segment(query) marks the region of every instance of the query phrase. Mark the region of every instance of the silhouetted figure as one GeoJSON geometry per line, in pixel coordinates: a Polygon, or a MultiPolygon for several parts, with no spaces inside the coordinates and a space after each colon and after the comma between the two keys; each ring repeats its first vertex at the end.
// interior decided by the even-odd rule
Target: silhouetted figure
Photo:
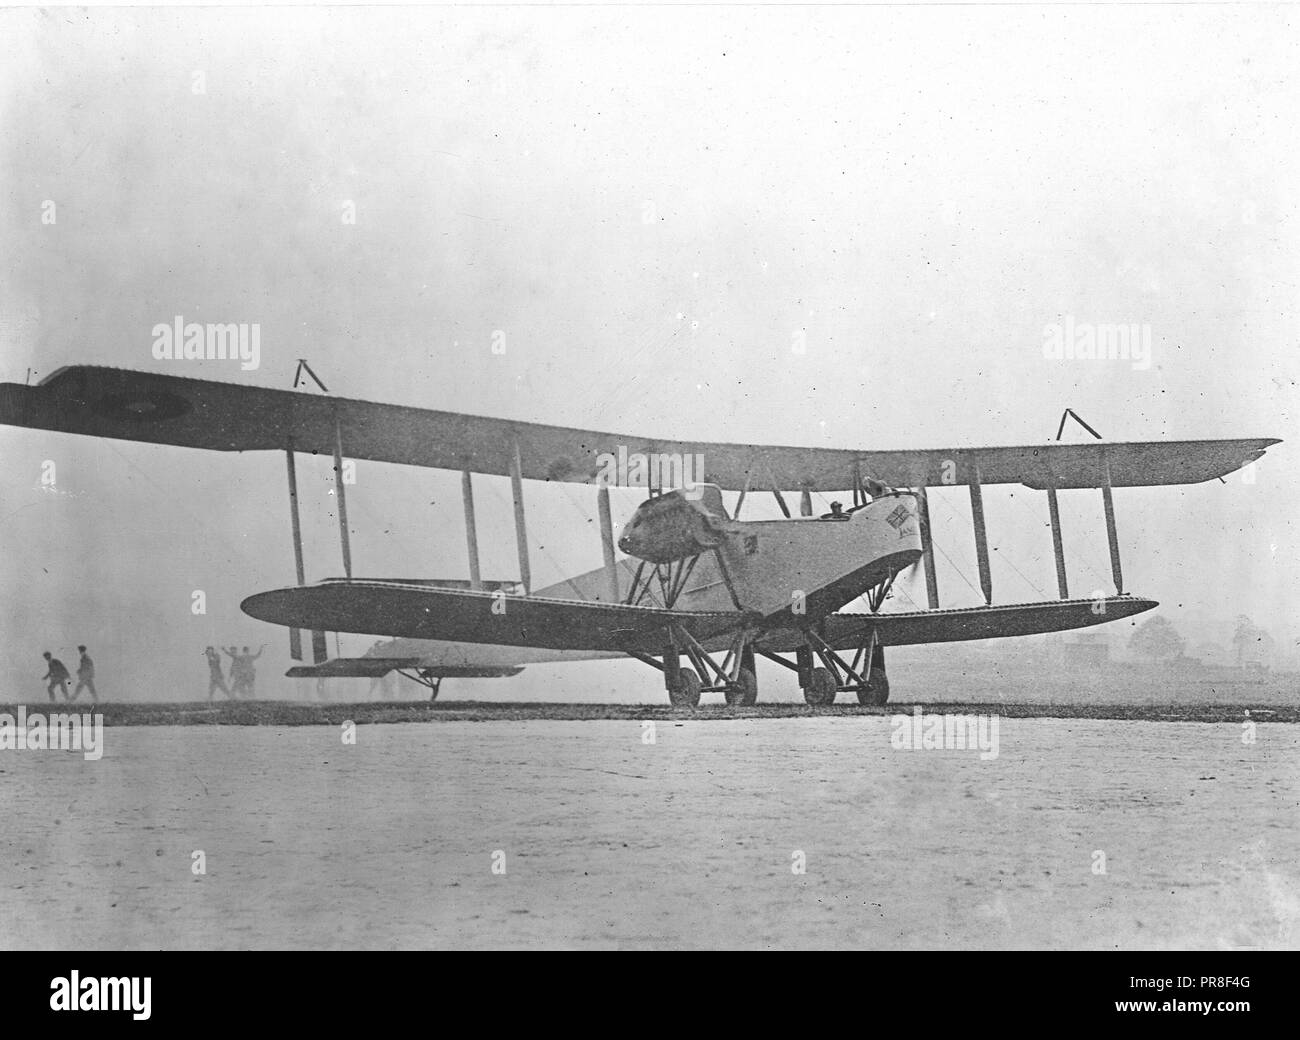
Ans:
{"type": "Polygon", "coordinates": [[[231,691],[227,686],[224,678],[219,654],[211,645],[205,648],[204,654],[207,659],[210,671],[209,690],[208,696],[210,701],[214,700],[215,693],[218,689],[228,697],[232,697],[231,691]]]}
{"type": "Polygon", "coordinates": [[[56,702],[55,690],[56,686],[61,688],[65,701],[69,700],[68,683],[71,677],[66,667],[47,650],[42,654],[47,662],[48,671],[41,679],[48,679],[47,693],[51,702],[56,702]]]}
{"type": "Polygon", "coordinates": [[[264,652],[265,644],[261,644],[256,654],[250,654],[247,647],[243,648],[243,658],[245,662],[245,671],[246,687],[250,697],[254,696],[255,672],[254,663],[264,652]]]}
{"type": "Polygon", "coordinates": [[[245,687],[244,674],[244,666],[237,647],[232,646],[221,648],[231,659],[229,676],[230,684],[230,694],[232,698],[237,698],[241,689],[245,687]]]}
{"type": "Polygon", "coordinates": [[[87,652],[87,647],[81,644],[78,648],[80,655],[78,671],[78,680],[71,698],[74,702],[78,698],[83,687],[88,689],[92,697],[92,701],[97,705],[98,701],[97,693],[94,683],[94,664],[87,652]]]}
{"type": "Polygon", "coordinates": [[[822,515],[821,519],[826,520],[849,520],[851,516],[843,511],[842,504],[836,500],[831,503],[831,512],[822,515]]]}
{"type": "Polygon", "coordinates": [[[253,664],[264,652],[264,643],[256,654],[250,654],[247,646],[242,647],[242,653],[236,653],[233,646],[224,651],[232,657],[231,674],[230,672],[232,694],[237,697],[242,689],[249,697],[253,697],[255,680],[255,669],[253,664]]]}

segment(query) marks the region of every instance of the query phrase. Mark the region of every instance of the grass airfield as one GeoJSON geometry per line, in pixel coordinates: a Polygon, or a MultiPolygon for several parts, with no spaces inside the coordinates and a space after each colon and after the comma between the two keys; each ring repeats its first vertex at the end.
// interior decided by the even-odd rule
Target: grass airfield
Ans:
{"type": "MultiPolygon", "coordinates": [[[[741,708],[708,702],[693,709],[650,704],[624,704],[474,701],[321,703],[267,700],[168,703],[106,702],[96,706],[84,700],[71,704],[30,701],[25,704],[28,713],[101,713],[105,726],[189,726],[212,725],[247,726],[294,726],[397,723],[625,720],[717,721],[907,715],[917,707],[927,714],[979,714],[1015,718],[1038,718],[1217,723],[1244,721],[1287,723],[1300,722],[1300,705],[1187,703],[1141,704],[966,702],[913,701],[868,708],[850,702],[815,708],[802,703],[779,702],[741,708]]],[[[0,704],[0,713],[17,715],[17,704],[0,704]]],[[[841,702],[853,696],[841,694],[841,702]]]]}

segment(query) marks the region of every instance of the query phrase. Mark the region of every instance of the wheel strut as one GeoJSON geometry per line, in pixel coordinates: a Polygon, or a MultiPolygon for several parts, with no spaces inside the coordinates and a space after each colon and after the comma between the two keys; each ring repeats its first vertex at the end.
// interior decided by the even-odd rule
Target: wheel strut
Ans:
{"type": "Polygon", "coordinates": [[[717,662],[692,634],[679,624],[672,624],[666,630],[662,662],[642,652],[628,650],[629,655],[662,671],[665,686],[672,704],[698,704],[700,692],[722,692],[729,705],[747,706],[757,702],[757,684],[752,629],[743,629],[736,633],[721,663],[717,662]],[[692,668],[681,668],[680,657],[684,653],[689,660],[692,668]]]}
{"type": "Polygon", "coordinates": [[[806,701],[811,705],[820,706],[832,703],[837,692],[854,692],[860,704],[871,706],[883,706],[888,700],[888,681],[885,668],[883,647],[879,640],[877,629],[873,624],[865,632],[855,651],[852,662],[847,661],[825,641],[820,634],[810,628],[805,634],[806,646],[796,649],[797,666],[806,701]],[[820,661],[821,667],[813,667],[814,659],[820,661]]]}

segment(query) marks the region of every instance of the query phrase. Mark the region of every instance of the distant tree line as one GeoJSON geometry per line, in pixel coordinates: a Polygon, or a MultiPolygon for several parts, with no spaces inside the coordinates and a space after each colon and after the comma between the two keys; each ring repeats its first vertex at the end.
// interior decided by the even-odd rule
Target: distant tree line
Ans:
{"type": "MultiPolygon", "coordinates": [[[[1137,626],[1129,640],[1128,646],[1131,652],[1140,657],[1155,661],[1167,661],[1182,657],[1186,647],[1186,641],[1167,618],[1158,615],[1137,626]]],[[[1266,631],[1254,624],[1250,618],[1239,614],[1231,641],[1238,667],[1242,668],[1251,650],[1261,651],[1264,656],[1270,655],[1273,648],[1273,640],[1266,631]]]]}

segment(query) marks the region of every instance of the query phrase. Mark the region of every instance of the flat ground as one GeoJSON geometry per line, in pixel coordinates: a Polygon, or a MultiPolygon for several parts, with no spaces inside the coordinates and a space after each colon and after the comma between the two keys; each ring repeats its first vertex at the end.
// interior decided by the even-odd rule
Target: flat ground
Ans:
{"type": "MultiPolygon", "coordinates": [[[[159,703],[109,702],[96,707],[83,700],[71,705],[28,702],[27,712],[98,712],[104,716],[104,726],[276,725],[283,726],[394,723],[431,722],[650,720],[703,722],[768,719],[860,717],[891,717],[921,708],[926,713],[986,714],[1009,718],[1105,719],[1139,721],[1238,722],[1250,717],[1258,722],[1300,722],[1300,706],[1271,703],[1120,703],[1116,704],[973,702],[931,701],[891,704],[881,709],[846,703],[816,709],[800,703],[762,703],[745,709],[721,704],[704,704],[693,710],[662,705],[476,701],[321,703],[297,701],[243,701],[159,703]]],[[[16,716],[17,706],[0,704],[0,712],[16,716]]],[[[840,694],[841,701],[853,695],[840,694]]]]}
{"type": "MultiPolygon", "coordinates": [[[[110,707],[102,760],[89,762],[76,752],[0,751],[0,784],[8,814],[0,839],[0,946],[11,948],[844,947],[887,948],[1275,948],[1300,946],[1300,727],[1246,726],[1236,705],[1232,722],[1194,722],[1012,717],[1000,704],[998,752],[899,749],[887,712],[760,710],[738,719],[725,708],[691,715],[662,708],[620,708],[621,719],[521,720],[521,705],[275,705],[110,707]],[[340,722],[365,711],[378,718],[419,717],[442,725],[358,725],[353,745],[340,722]],[[269,723],[255,726],[125,725],[127,710],[144,717],[269,723]],[[319,726],[275,723],[284,713],[319,726]],[[469,724],[457,714],[511,721],[469,724]]],[[[526,712],[575,712],[572,706],[529,705],[526,712]]]]}

